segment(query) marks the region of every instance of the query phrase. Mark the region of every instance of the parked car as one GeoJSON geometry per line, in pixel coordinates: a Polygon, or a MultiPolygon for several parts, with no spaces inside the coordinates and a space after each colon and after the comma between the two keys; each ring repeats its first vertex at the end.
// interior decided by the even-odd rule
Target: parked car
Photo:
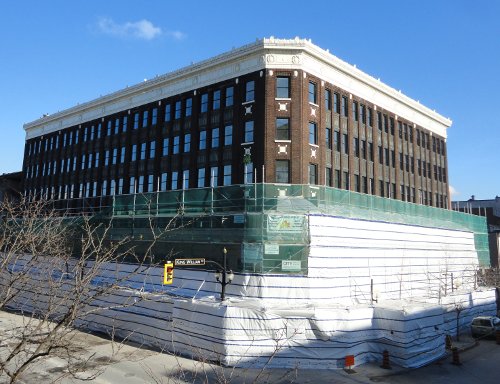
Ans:
{"type": "Polygon", "coordinates": [[[495,316],[480,316],[475,318],[474,318],[471,324],[471,332],[473,337],[481,337],[494,336],[496,331],[500,331],[500,318],[495,316]]]}

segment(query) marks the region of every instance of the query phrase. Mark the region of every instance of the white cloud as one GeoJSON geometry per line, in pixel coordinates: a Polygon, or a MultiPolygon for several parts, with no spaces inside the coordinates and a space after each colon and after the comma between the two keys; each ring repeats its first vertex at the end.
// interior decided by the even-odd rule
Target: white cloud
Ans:
{"type": "Polygon", "coordinates": [[[180,40],[179,41],[184,39],[188,36],[186,34],[180,31],[167,31],[166,34],[176,40],[180,40]]]}
{"type": "Polygon", "coordinates": [[[458,191],[451,185],[449,185],[449,190],[451,198],[460,194],[459,191],[458,191]]]}
{"type": "Polygon", "coordinates": [[[163,34],[162,28],[156,26],[151,22],[145,19],[134,22],[127,22],[120,24],[109,18],[101,18],[98,22],[98,29],[103,33],[120,37],[132,37],[147,40],[151,40],[163,34]]]}

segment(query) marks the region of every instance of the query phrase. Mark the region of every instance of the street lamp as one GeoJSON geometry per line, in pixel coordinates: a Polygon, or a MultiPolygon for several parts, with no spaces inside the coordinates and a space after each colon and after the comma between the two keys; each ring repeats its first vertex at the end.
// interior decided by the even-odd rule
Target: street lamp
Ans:
{"type": "MultiPolygon", "coordinates": [[[[233,280],[234,278],[234,274],[231,270],[227,271],[227,250],[224,246],[223,251],[223,261],[222,270],[218,269],[215,274],[216,281],[221,284],[221,301],[225,301],[225,293],[226,285],[230,284],[233,280]]],[[[220,265],[217,266],[221,267],[220,265]]]]}

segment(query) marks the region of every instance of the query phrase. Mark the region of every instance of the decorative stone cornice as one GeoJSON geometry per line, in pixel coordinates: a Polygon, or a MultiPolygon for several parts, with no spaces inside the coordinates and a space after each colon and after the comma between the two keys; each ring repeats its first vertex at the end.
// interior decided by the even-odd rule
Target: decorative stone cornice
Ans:
{"type": "Polygon", "coordinates": [[[333,55],[304,39],[276,39],[272,37],[260,40],[200,62],[137,84],[99,98],[44,117],[24,125],[27,139],[83,123],[165,98],[264,69],[280,69],[301,70],[333,84],[351,93],[442,136],[446,138],[446,129],[451,125],[451,121],[383,83],[333,55]]]}

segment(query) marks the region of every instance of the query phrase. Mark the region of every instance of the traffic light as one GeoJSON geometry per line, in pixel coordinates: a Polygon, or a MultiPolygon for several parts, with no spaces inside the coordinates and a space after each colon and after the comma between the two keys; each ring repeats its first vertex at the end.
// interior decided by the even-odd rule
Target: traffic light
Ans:
{"type": "Polygon", "coordinates": [[[164,279],[163,284],[167,285],[173,283],[173,278],[174,268],[173,263],[169,262],[164,264],[164,279]]]}

